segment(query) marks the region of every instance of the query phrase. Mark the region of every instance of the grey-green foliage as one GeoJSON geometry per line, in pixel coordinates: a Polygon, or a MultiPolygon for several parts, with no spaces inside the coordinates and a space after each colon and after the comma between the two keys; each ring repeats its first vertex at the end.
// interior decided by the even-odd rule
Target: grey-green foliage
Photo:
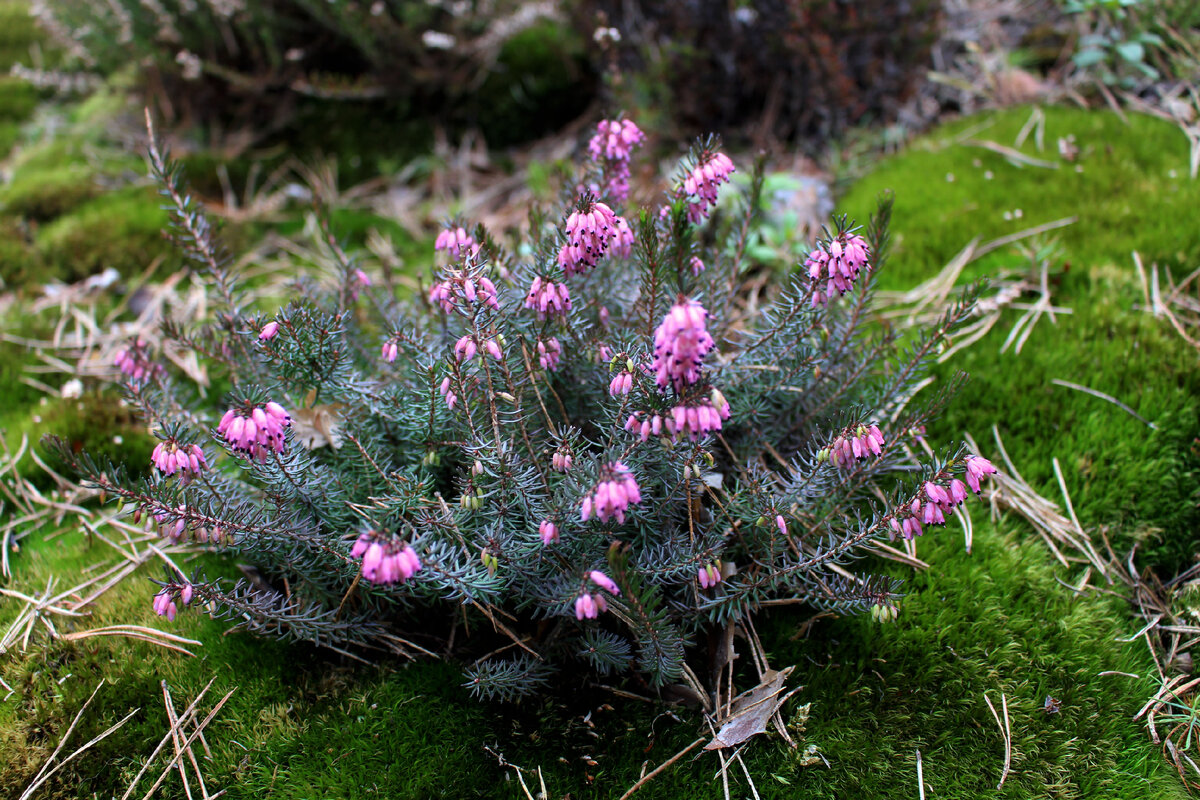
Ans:
{"type": "MultiPolygon", "coordinates": [[[[436,279],[453,288],[451,307],[366,286],[360,264],[331,244],[342,270],[335,284],[300,279],[295,300],[276,314],[274,337],[259,338],[268,320],[248,309],[228,261],[167,158],[152,146],[151,161],[173,211],[174,236],[212,287],[212,323],[197,329],[164,328],[181,348],[194,350],[232,390],[220,406],[199,396],[181,375],[160,369],[125,388],[165,439],[201,443],[213,468],[191,481],[103,464],[60,448],[61,459],[163,533],[203,539],[260,567],[263,583],[166,580],[163,590],[179,598],[185,588],[243,628],[338,647],[373,647],[413,655],[420,651],[474,659],[466,682],[479,696],[509,698],[535,691],[566,665],[642,673],[656,686],[679,678],[690,650],[710,626],[741,618],[773,600],[798,601],[848,614],[892,605],[899,587],[887,577],[854,576],[845,568],[928,498],[926,481],[946,483],[965,467],[964,450],[954,447],[922,464],[910,448],[947,398],[944,393],[914,397],[941,345],[969,315],[970,299],[950,309],[934,327],[900,339],[889,329],[869,325],[873,275],[887,262],[889,197],[865,229],[874,260],[856,289],[827,305],[812,302],[817,287],[802,270],[770,297],[750,299],[742,290],[743,252],[755,225],[763,168],[757,164],[740,214],[693,225],[678,190],[658,209],[623,209],[637,235],[626,257],[613,250],[590,273],[566,278],[556,256],[565,236],[545,215],[534,213],[527,241],[506,248],[478,226],[472,232],[481,249],[441,269],[436,279]],[[655,332],[667,313],[688,297],[703,304],[715,346],[697,382],[663,389],[651,377],[655,332]],[[272,400],[287,406],[297,422],[327,415],[321,438],[330,445],[308,449],[292,429],[281,454],[265,450],[259,462],[234,449],[213,427],[228,407],[250,408],[272,400]],[[670,414],[679,406],[719,405],[723,394],[731,413],[720,431],[695,438],[641,437],[627,429],[630,415],[670,414]],[[385,583],[366,579],[355,541],[366,531],[416,552],[422,567],[408,580],[385,583]],[[617,461],[625,465],[642,493],[623,519],[586,519],[580,508],[617,461]],[[534,276],[570,284],[573,304],[568,316],[541,320],[524,302],[534,276]],[[838,467],[828,455],[835,438],[858,436],[872,423],[884,431],[882,452],[838,467]],[[497,286],[495,308],[464,290],[487,278],[497,286]],[[629,395],[610,395],[610,379],[623,369],[633,376],[629,395]],[[580,618],[577,602],[588,595],[607,608],[592,619],[580,618]],[[540,347],[561,346],[558,365],[539,364],[540,347]],[[455,356],[463,336],[479,344],[477,358],[455,356]],[[702,588],[698,575],[709,567],[724,579],[702,588]],[[619,591],[602,590],[593,570],[612,576],[619,591]],[[553,542],[538,535],[548,520],[559,530],[553,542]],[[694,275],[693,254],[709,267],[694,275]],[[552,468],[566,454],[572,468],[552,468]],[[396,347],[390,364],[380,346],[396,347]]],[[[711,139],[696,144],[680,176],[716,151],[711,139]]],[[[571,194],[563,206],[594,207],[571,194]]],[[[845,219],[830,237],[846,235],[845,219]]]]}

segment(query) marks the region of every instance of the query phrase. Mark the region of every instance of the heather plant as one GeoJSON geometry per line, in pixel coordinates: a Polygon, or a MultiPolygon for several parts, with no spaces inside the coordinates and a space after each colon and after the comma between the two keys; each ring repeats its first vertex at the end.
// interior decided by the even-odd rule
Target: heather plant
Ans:
{"type": "Polygon", "coordinates": [[[113,465],[59,446],[58,457],[132,516],[171,540],[191,540],[257,565],[261,579],[211,580],[202,573],[166,575],[151,602],[168,619],[197,605],[254,633],[308,641],[347,652],[374,648],[410,657],[436,653],[467,662],[465,683],[477,697],[510,699],[539,690],[558,674],[637,672],[655,686],[679,680],[687,662],[703,659],[707,634],[774,604],[793,604],[894,618],[901,587],[892,579],[848,570],[875,544],[918,536],[944,521],[993,468],[960,445],[919,460],[915,447],[962,376],[937,393],[919,391],[940,348],[972,312],[970,295],[927,330],[902,335],[871,321],[871,283],[888,258],[889,197],[862,230],[840,217],[769,299],[743,289],[746,245],[754,229],[764,173],[758,162],[738,215],[716,210],[736,166],[713,137],[695,143],[658,206],[625,206],[640,131],[627,119],[600,123],[582,171],[553,212],[532,211],[528,230],[503,243],[487,229],[455,220],[437,237],[431,287],[405,299],[376,285],[368,271],[329,237],[324,240],[340,269],[336,281],[297,275],[291,302],[269,316],[250,306],[208,221],[183,188],[181,174],[151,139],[150,162],[172,215],[173,235],[211,289],[212,321],[197,329],[163,321],[163,346],[196,353],[223,394],[196,385],[165,364],[147,341],[134,341],[118,358],[125,391],[161,440],[142,464],[113,465]]]}

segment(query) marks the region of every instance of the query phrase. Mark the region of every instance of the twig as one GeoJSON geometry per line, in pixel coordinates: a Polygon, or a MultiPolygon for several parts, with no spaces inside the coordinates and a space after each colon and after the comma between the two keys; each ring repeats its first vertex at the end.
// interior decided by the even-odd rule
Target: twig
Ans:
{"type": "Polygon", "coordinates": [[[696,740],[640,779],[628,790],[621,796],[620,800],[625,800],[631,796],[651,780],[672,765],[689,752],[704,743],[706,737],[701,737],[696,740]]]}

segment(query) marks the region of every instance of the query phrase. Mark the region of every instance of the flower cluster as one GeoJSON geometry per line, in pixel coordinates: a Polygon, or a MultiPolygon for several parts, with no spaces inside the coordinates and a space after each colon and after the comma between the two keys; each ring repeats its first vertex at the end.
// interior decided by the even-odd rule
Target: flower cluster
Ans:
{"type": "Polygon", "coordinates": [[[857,460],[872,454],[877,456],[881,454],[884,441],[883,435],[876,424],[858,426],[852,431],[848,429],[838,436],[827,450],[822,451],[822,458],[827,457],[834,465],[844,469],[850,469],[857,460]]]}
{"type": "MultiPolygon", "coordinates": [[[[177,614],[177,606],[172,596],[172,592],[169,587],[165,587],[153,597],[152,608],[158,616],[166,616],[168,620],[173,622],[177,614]]],[[[185,606],[190,603],[194,595],[194,590],[191,584],[185,584],[179,592],[180,602],[185,606]]]]}
{"type": "Polygon", "coordinates": [[[365,531],[356,541],[351,550],[351,558],[362,558],[362,577],[371,583],[382,584],[402,583],[409,579],[422,568],[422,563],[414,550],[406,543],[400,543],[392,537],[381,534],[375,531],[365,531]]]}
{"type": "Polygon", "coordinates": [[[679,303],[672,307],[655,333],[653,371],[658,385],[664,388],[671,384],[679,392],[685,386],[696,382],[699,378],[703,359],[715,344],[706,327],[707,310],[694,300],[682,299],[679,303]]]}
{"type": "Polygon", "coordinates": [[[467,275],[458,275],[437,283],[430,289],[429,298],[431,304],[439,305],[446,313],[455,309],[457,297],[471,304],[478,302],[499,311],[496,288],[493,282],[485,276],[471,277],[467,275]]]}
{"type": "Polygon", "coordinates": [[[456,393],[451,390],[451,379],[447,375],[442,381],[439,387],[440,394],[445,398],[448,408],[452,410],[456,407],[458,397],[456,393]]]}
{"type": "Polygon", "coordinates": [[[442,230],[435,239],[435,251],[446,250],[456,261],[464,253],[474,254],[478,250],[478,246],[472,236],[462,227],[448,227],[442,230]]]}
{"type": "Polygon", "coordinates": [[[992,465],[990,461],[982,457],[973,455],[968,457],[966,461],[966,468],[965,477],[972,490],[978,494],[980,491],[980,480],[988,475],[996,473],[996,468],[992,465]]]}
{"type": "Polygon", "coordinates": [[[557,526],[551,519],[543,519],[539,525],[539,533],[541,540],[544,545],[548,545],[559,538],[559,531],[557,526]]]}
{"type": "Polygon", "coordinates": [[[122,373],[134,380],[143,380],[161,369],[160,365],[152,361],[149,356],[148,343],[143,339],[139,338],[130,346],[117,352],[114,358],[114,363],[122,373]]]}
{"type": "Polygon", "coordinates": [[[572,308],[569,289],[565,283],[556,283],[536,275],[532,282],[524,303],[524,307],[536,310],[539,319],[543,320],[550,316],[557,316],[564,317],[572,308]]]}
{"type": "Polygon", "coordinates": [[[624,523],[626,509],[641,502],[640,489],[629,468],[620,461],[608,463],[602,470],[602,478],[597,484],[593,492],[584,497],[581,507],[581,521],[587,522],[594,514],[604,523],[614,516],[619,525],[624,523]]]}
{"type": "Polygon", "coordinates": [[[735,169],[733,163],[725,154],[718,152],[707,152],[701,156],[696,165],[684,178],[681,188],[681,193],[687,201],[688,220],[694,224],[699,224],[717,203],[719,185],[730,181],[729,176],[735,169]]]}
{"type": "Polygon", "coordinates": [[[586,198],[581,208],[574,211],[568,216],[566,223],[567,242],[561,248],[557,261],[568,277],[586,272],[594,267],[605,254],[616,237],[618,226],[616,214],[604,203],[586,198]]]}
{"type": "Polygon", "coordinates": [[[860,273],[870,269],[870,250],[867,242],[859,235],[843,230],[827,241],[820,241],[807,258],[804,265],[813,284],[812,306],[824,305],[832,297],[849,292],[853,287],[860,273]]]}
{"type": "Polygon", "coordinates": [[[572,468],[573,460],[572,456],[569,451],[560,448],[555,450],[551,460],[552,467],[555,471],[566,472],[572,468]]]}
{"type": "Polygon", "coordinates": [[[151,460],[154,466],[167,476],[173,475],[177,472],[182,472],[184,479],[196,475],[208,468],[203,451],[199,445],[182,445],[171,439],[159,443],[154,449],[151,456],[151,460]]]}
{"type": "MultiPolygon", "coordinates": [[[[700,402],[695,404],[680,404],[671,409],[669,414],[663,415],[636,411],[627,418],[624,429],[640,436],[641,441],[645,442],[652,436],[658,436],[665,433],[673,438],[685,437],[694,441],[702,436],[722,429],[722,421],[728,419],[730,415],[728,402],[700,402]]],[[[714,391],[715,396],[721,394],[714,391]]]]}
{"type": "Polygon", "coordinates": [[[630,162],[634,148],[644,140],[644,134],[632,120],[605,120],[597,124],[597,132],[590,140],[588,150],[593,160],[603,165],[606,182],[606,190],[609,196],[620,204],[627,199],[629,192],[630,162]]]}
{"type": "Polygon", "coordinates": [[[264,462],[269,451],[283,453],[285,444],[284,430],[291,425],[291,418],[279,404],[272,401],[263,405],[226,411],[219,424],[217,430],[235,451],[240,451],[260,462],[264,462]]]}
{"type": "Polygon", "coordinates": [[[399,355],[399,344],[397,337],[393,336],[384,342],[381,350],[381,354],[385,361],[389,363],[394,363],[399,355]]]}
{"type": "MultiPolygon", "coordinates": [[[[454,347],[455,358],[460,362],[469,361],[475,357],[478,352],[478,346],[476,338],[470,335],[464,335],[458,339],[454,347]]],[[[493,338],[488,338],[483,341],[484,351],[498,361],[503,358],[503,352],[498,342],[493,338]]]]}
{"type": "MultiPolygon", "coordinates": [[[[961,480],[953,478],[946,487],[931,481],[925,482],[916,497],[895,516],[889,520],[890,534],[893,538],[897,535],[910,539],[923,534],[923,525],[945,525],[945,515],[967,499],[967,487],[961,480]]],[[[977,494],[980,489],[979,482],[982,477],[996,472],[995,467],[986,459],[973,455],[967,457],[965,464],[965,474],[968,482],[977,494]]]]}
{"type": "Polygon", "coordinates": [[[631,372],[627,370],[620,370],[611,380],[609,386],[609,394],[614,397],[628,395],[632,389],[633,381],[633,376],[631,372]]]}
{"type": "MultiPolygon", "coordinates": [[[[607,601],[602,593],[582,591],[575,600],[575,613],[577,620],[594,619],[602,612],[607,611],[607,601]]],[[[594,570],[589,572],[587,578],[605,591],[615,596],[620,596],[620,590],[614,581],[602,572],[594,570]]]]}
{"type": "Polygon", "coordinates": [[[537,343],[538,362],[542,369],[549,371],[553,371],[557,369],[562,353],[562,347],[557,338],[550,337],[544,340],[539,339],[537,343]]]}
{"type": "Polygon", "coordinates": [[[720,560],[700,568],[698,572],[698,580],[702,589],[708,589],[714,587],[722,581],[721,564],[720,560]]]}

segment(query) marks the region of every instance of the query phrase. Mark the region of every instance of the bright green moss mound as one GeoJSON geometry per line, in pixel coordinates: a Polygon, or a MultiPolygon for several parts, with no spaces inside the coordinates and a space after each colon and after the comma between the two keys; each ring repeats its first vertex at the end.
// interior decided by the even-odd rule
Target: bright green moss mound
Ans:
{"type": "MultiPolygon", "coordinates": [[[[1113,113],[1046,108],[1045,152],[1037,152],[1032,134],[1020,151],[1028,156],[1061,163],[1058,169],[1012,165],[1001,155],[957,141],[971,129],[974,138],[1012,147],[1031,111],[1024,109],[970,118],[942,128],[898,157],[887,159],[848,193],[840,208],[863,220],[880,192],[894,188],[896,246],[889,267],[879,275],[882,288],[909,288],[938,271],[977,234],[985,241],[1069,216],[1079,221],[1050,235],[1058,240],[1063,256],[1055,261],[1054,303],[1074,309],[1053,323],[1043,317],[1020,354],[1000,354],[1001,345],[1022,312],[1009,310],[989,335],[944,365],[941,376],[964,370],[972,377],[940,425],[940,441],[971,431],[988,455],[997,455],[989,429],[996,424],[1019,471],[1045,495],[1059,499],[1051,458],[1059,458],[1073,500],[1084,525],[1109,525],[1122,548],[1144,538],[1142,552],[1169,571],[1193,555],[1200,518],[1197,509],[1200,462],[1190,444],[1200,431],[1200,358],[1166,323],[1134,308],[1143,298],[1130,253],[1135,251],[1181,278],[1200,262],[1200,238],[1192,211],[1200,202],[1200,182],[1188,178],[1188,144],[1176,126],[1133,114],[1126,125],[1113,113]],[[1111,403],[1051,383],[1058,378],[1115,396],[1158,427],[1153,429],[1111,403]],[[1072,135],[1080,152],[1075,165],[1057,158],[1056,140],[1072,135]],[[1004,218],[1019,209],[1021,219],[1004,218]]],[[[1000,249],[967,268],[966,279],[982,278],[1023,263],[1011,249],[1000,249]]]]}

